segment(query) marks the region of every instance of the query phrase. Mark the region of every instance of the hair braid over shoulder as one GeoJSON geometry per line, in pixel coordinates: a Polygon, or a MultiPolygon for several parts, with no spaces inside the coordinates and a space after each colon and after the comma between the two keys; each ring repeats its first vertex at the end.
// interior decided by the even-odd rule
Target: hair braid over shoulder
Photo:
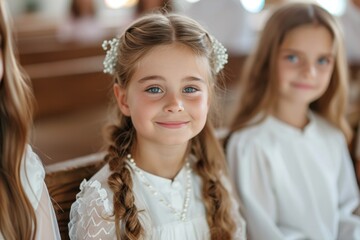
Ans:
{"type": "Polygon", "coordinates": [[[207,221],[209,225],[212,240],[221,239],[231,239],[236,227],[234,221],[231,217],[231,210],[229,206],[231,206],[230,197],[228,192],[221,181],[222,175],[224,175],[226,170],[224,159],[224,155],[222,154],[221,147],[217,140],[213,134],[213,130],[210,124],[207,124],[202,132],[193,141],[192,152],[198,159],[195,169],[202,179],[203,183],[202,189],[203,197],[207,213],[207,221]]]}
{"type": "Polygon", "coordinates": [[[135,204],[135,200],[132,189],[133,183],[130,170],[125,161],[126,155],[130,151],[130,147],[133,143],[134,130],[130,118],[125,118],[126,123],[124,128],[113,126],[110,127],[111,135],[111,143],[108,148],[108,153],[105,157],[105,159],[109,164],[110,169],[113,173],[109,176],[108,181],[110,188],[114,193],[113,201],[114,203],[114,210],[115,222],[120,224],[120,227],[116,227],[116,234],[118,239],[127,239],[131,240],[140,239],[143,233],[143,229],[139,220],[137,208],[135,204]]]}

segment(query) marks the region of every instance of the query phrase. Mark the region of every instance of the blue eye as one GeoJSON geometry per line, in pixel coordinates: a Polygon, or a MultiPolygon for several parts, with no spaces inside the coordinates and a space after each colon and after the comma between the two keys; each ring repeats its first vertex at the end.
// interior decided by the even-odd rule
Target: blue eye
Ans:
{"type": "Polygon", "coordinates": [[[147,89],[146,88],[146,92],[153,94],[162,93],[163,91],[158,87],[151,87],[147,89]]]}
{"type": "Polygon", "coordinates": [[[299,59],[296,55],[287,55],[286,58],[289,62],[296,63],[300,60],[299,59]]]}
{"type": "Polygon", "coordinates": [[[319,59],[318,58],[318,63],[321,65],[326,65],[330,63],[330,61],[327,57],[323,57],[319,59]]]}
{"type": "Polygon", "coordinates": [[[185,88],[184,88],[183,92],[186,93],[193,93],[198,91],[199,90],[193,87],[187,87],[185,88]]]}

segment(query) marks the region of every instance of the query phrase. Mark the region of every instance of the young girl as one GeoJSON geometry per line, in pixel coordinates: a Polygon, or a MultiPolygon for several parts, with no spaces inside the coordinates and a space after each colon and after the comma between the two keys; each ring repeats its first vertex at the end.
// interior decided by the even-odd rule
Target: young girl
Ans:
{"type": "Polygon", "coordinates": [[[5,2],[0,0],[0,28],[1,40],[0,63],[0,157],[0,239],[51,239],[60,239],[59,233],[56,220],[52,206],[44,181],[45,173],[41,162],[31,148],[27,143],[32,120],[32,94],[30,89],[17,64],[14,54],[12,37],[10,32],[9,21],[5,7],[5,2]]]}
{"type": "Polygon", "coordinates": [[[245,239],[244,224],[226,176],[224,155],[213,133],[212,124],[208,118],[209,108],[215,103],[212,99],[216,82],[216,76],[226,62],[225,49],[200,26],[191,19],[178,15],[153,14],[142,17],[131,25],[119,38],[105,43],[111,46],[104,63],[105,71],[114,74],[114,93],[117,104],[116,109],[117,121],[111,128],[110,141],[105,159],[107,163],[89,182],[84,181],[80,187],[81,191],[71,209],[69,227],[71,239],[182,239],[245,239]]]}
{"type": "Polygon", "coordinates": [[[329,13],[315,4],[299,4],[286,5],[275,11],[266,24],[261,36],[258,47],[247,63],[243,78],[244,84],[239,108],[235,119],[231,126],[227,149],[228,163],[242,201],[251,239],[360,239],[360,218],[352,214],[359,203],[359,194],[346,143],[351,138],[351,131],[345,119],[345,111],[347,95],[347,76],[342,37],[337,23],[329,13]]]}

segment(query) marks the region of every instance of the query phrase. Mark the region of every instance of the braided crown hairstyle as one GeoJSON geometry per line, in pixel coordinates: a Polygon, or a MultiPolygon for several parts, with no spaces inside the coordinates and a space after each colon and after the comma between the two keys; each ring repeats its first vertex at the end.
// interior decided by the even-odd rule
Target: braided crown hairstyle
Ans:
{"type": "MultiPolygon", "coordinates": [[[[115,82],[125,89],[128,85],[129,81],[136,70],[136,64],[148,51],[157,46],[175,43],[179,43],[186,46],[199,56],[205,57],[209,60],[210,78],[209,88],[210,96],[214,96],[214,89],[216,77],[216,58],[210,36],[199,24],[189,18],[174,14],[150,14],[139,19],[126,29],[119,39],[118,57],[113,76],[115,82]]],[[[136,206],[133,191],[133,184],[130,170],[125,160],[127,153],[131,153],[136,144],[136,133],[130,117],[124,116],[116,106],[115,111],[116,123],[109,126],[109,139],[108,152],[104,159],[109,163],[111,174],[108,179],[108,183],[114,194],[114,214],[116,226],[116,234],[118,239],[140,239],[144,237],[144,230],[139,217],[139,211],[136,206]]],[[[226,172],[224,156],[221,147],[213,134],[213,127],[209,117],[204,128],[189,144],[190,153],[196,157],[197,161],[193,170],[202,178],[202,195],[206,210],[207,220],[211,234],[211,239],[231,239],[235,229],[235,223],[230,216],[230,196],[220,180],[222,174],[226,172]]],[[[212,100],[211,105],[216,102],[212,100]]]]}

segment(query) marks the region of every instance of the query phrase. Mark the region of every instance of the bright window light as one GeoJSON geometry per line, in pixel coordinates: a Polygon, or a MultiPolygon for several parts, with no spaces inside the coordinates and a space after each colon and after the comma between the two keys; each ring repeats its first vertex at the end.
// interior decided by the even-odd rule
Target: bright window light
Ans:
{"type": "Polygon", "coordinates": [[[320,5],[332,14],[338,16],[342,15],[344,13],[346,5],[346,1],[344,0],[330,0],[332,1],[326,0],[317,0],[317,1],[319,4],[320,5]]]}
{"type": "Polygon", "coordinates": [[[194,3],[199,1],[201,0],[185,0],[190,3],[194,3]]]}
{"type": "Polygon", "coordinates": [[[134,6],[137,2],[137,0],[104,0],[106,6],[112,9],[118,9],[122,7],[130,7],[134,6]]]}
{"type": "Polygon", "coordinates": [[[258,13],[259,12],[264,8],[265,0],[240,0],[240,1],[245,9],[250,12],[254,13],[258,13]]]}

